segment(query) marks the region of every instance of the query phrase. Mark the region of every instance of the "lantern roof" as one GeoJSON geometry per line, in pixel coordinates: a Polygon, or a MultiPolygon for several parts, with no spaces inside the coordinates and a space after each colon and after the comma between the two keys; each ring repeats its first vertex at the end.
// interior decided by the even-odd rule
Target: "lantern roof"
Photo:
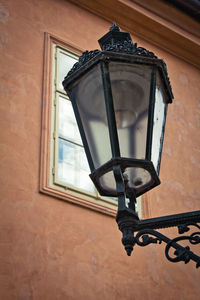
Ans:
{"type": "Polygon", "coordinates": [[[145,64],[152,65],[156,65],[159,69],[163,78],[167,92],[169,96],[169,101],[167,102],[172,102],[173,96],[172,90],[169,78],[166,64],[163,59],[159,59],[154,53],[142,47],[138,47],[137,43],[133,43],[130,34],[126,32],[121,32],[120,27],[115,23],[110,27],[110,31],[98,40],[101,50],[97,49],[83,52],[79,59],[68,73],[63,82],[64,87],[66,88],[71,85],[74,80],[89,69],[100,60],[119,59],[126,60],[130,60],[131,63],[135,62],[145,64]]]}

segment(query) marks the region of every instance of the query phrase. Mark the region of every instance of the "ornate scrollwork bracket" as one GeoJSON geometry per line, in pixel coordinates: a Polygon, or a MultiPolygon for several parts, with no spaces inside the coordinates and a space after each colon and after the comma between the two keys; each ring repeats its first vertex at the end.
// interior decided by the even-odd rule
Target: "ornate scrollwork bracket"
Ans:
{"type": "MultiPolygon", "coordinates": [[[[161,244],[162,242],[166,242],[165,253],[166,257],[169,261],[173,262],[177,262],[184,261],[186,265],[190,260],[192,260],[196,263],[196,267],[197,269],[200,265],[200,257],[195,254],[191,251],[189,246],[184,247],[177,242],[184,241],[188,240],[190,244],[196,245],[200,243],[200,232],[196,232],[189,234],[191,235],[183,236],[179,236],[173,239],[171,239],[167,237],[159,232],[152,229],[143,229],[137,233],[134,239],[135,244],[136,244],[140,246],[145,246],[152,243],[157,243],[161,244]],[[174,249],[175,250],[172,255],[170,249],[174,249]],[[156,237],[157,238],[153,238],[152,236],[156,237]]],[[[195,225],[200,228],[196,223],[195,225]]]]}
{"type": "MultiPolygon", "coordinates": [[[[200,211],[195,211],[193,212],[185,213],[143,220],[140,220],[134,223],[129,231],[129,236],[132,232],[132,246],[137,245],[143,247],[153,243],[156,244],[160,244],[164,242],[166,244],[165,251],[165,255],[168,260],[172,262],[178,262],[182,261],[186,264],[191,260],[196,263],[196,268],[200,267],[200,256],[197,255],[190,249],[189,245],[197,245],[200,244],[200,211]],[[168,228],[169,227],[177,227],[179,236],[171,239],[154,229],[168,228]],[[186,246],[184,246],[179,243],[183,241],[186,241],[190,244],[186,246]],[[199,231],[191,231],[192,228],[199,231]],[[189,234],[185,235],[186,231],[189,234]],[[135,232],[137,234],[134,236],[135,232]]],[[[122,237],[126,240],[125,233],[122,237]]],[[[119,219],[118,224],[119,226],[119,219]]]]}

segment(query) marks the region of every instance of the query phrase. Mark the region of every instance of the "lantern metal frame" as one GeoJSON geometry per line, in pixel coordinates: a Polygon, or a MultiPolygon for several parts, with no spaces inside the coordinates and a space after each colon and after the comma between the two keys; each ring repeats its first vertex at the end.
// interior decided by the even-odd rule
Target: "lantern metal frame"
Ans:
{"type": "MultiPolygon", "coordinates": [[[[177,226],[180,234],[187,232],[192,225],[200,230],[200,210],[198,211],[173,215],[143,220],[139,220],[138,216],[135,209],[136,198],[161,183],[157,174],[159,174],[160,160],[158,164],[158,170],[156,171],[151,160],[151,150],[153,122],[153,115],[155,99],[155,90],[156,72],[159,71],[167,97],[168,103],[172,102],[173,96],[171,87],[165,62],[161,59],[159,59],[151,52],[141,47],[137,47],[137,44],[133,44],[129,33],[120,32],[119,27],[114,23],[107,34],[102,37],[99,41],[102,51],[98,50],[84,52],[78,61],[64,79],[63,85],[71,100],[74,111],[91,171],[90,176],[100,194],[106,196],[114,196],[118,197],[118,210],[116,218],[119,228],[122,233],[122,242],[129,257],[135,244],[141,246],[145,246],[151,243],[161,243],[162,241],[166,243],[165,255],[169,261],[176,262],[183,261],[186,263],[192,260],[196,262],[196,267],[200,267],[200,257],[193,253],[188,246],[184,247],[176,242],[183,240],[188,240],[191,244],[196,245],[200,243],[200,232],[194,232],[187,236],[180,236],[173,239],[170,239],[154,229],[158,229],[177,226]],[[112,97],[111,85],[108,66],[109,62],[121,62],[147,65],[152,66],[148,122],[148,126],[146,148],[146,155],[145,159],[133,159],[121,157],[112,97]],[[74,82],[78,80],[96,65],[100,63],[101,67],[107,117],[112,154],[112,158],[104,164],[95,169],[89,147],[74,96],[70,89],[74,82]],[[125,169],[129,167],[137,167],[140,166],[151,174],[152,179],[148,185],[136,190],[130,187],[128,181],[127,177],[123,174],[125,169]],[[110,192],[102,188],[99,180],[104,174],[113,171],[116,184],[116,191],[110,192]],[[175,248],[174,257],[172,257],[169,251],[171,248],[175,248]],[[126,198],[130,200],[127,208],[126,198]],[[134,237],[135,231],[137,233],[134,237]]],[[[161,152],[164,136],[164,129],[161,138],[161,152]]],[[[164,124],[166,117],[166,105],[164,113],[164,124]]]]}
{"type": "MultiPolygon", "coordinates": [[[[151,52],[141,47],[137,47],[137,43],[133,44],[129,33],[120,32],[119,27],[114,23],[109,32],[98,41],[102,49],[102,50],[85,51],[67,75],[63,81],[63,85],[71,100],[74,111],[87,157],[91,172],[90,176],[98,191],[103,196],[109,196],[116,197],[117,195],[116,191],[108,191],[102,187],[99,180],[101,176],[110,171],[112,167],[120,164],[122,169],[129,167],[141,167],[146,170],[151,174],[151,181],[145,187],[135,189],[136,198],[161,183],[158,176],[160,167],[160,160],[156,171],[151,161],[151,151],[153,124],[155,96],[156,72],[159,71],[167,97],[166,104],[172,103],[173,96],[171,87],[165,62],[161,59],[159,59],[151,52]],[[112,91],[108,65],[113,62],[128,63],[133,65],[143,65],[152,67],[150,90],[150,96],[148,114],[147,136],[146,147],[146,152],[145,159],[128,159],[124,157],[121,157],[113,103],[112,91]],[[71,88],[74,82],[77,81],[99,63],[101,64],[101,68],[104,94],[107,114],[107,119],[111,146],[112,154],[111,160],[102,165],[98,168],[95,168],[82,124],[80,115],[71,88]]],[[[164,135],[163,131],[160,151],[162,152],[162,147],[164,135]]],[[[164,115],[164,124],[166,119],[166,115],[167,105],[166,106],[164,115]]]]}

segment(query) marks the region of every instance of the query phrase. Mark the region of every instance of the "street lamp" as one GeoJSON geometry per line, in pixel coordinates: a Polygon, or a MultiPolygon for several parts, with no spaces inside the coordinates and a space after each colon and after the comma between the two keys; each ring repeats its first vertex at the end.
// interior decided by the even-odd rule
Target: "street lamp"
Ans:
{"type": "MultiPolygon", "coordinates": [[[[196,256],[189,250],[170,240],[164,240],[162,235],[152,229],[179,225],[194,222],[199,229],[200,211],[167,217],[156,218],[147,220],[139,220],[135,207],[136,198],[151,189],[160,184],[159,174],[166,117],[168,103],[172,102],[173,96],[166,66],[163,60],[159,59],[151,52],[134,44],[129,33],[121,32],[117,25],[113,24],[109,32],[98,40],[102,50],[85,51],[64,79],[63,86],[71,101],[87,157],[91,172],[90,176],[99,193],[104,196],[118,197],[118,209],[116,220],[123,235],[122,240],[128,255],[131,255],[135,243],[142,246],[159,241],[165,241],[168,247],[174,247],[176,251],[175,258],[187,262],[188,258],[195,260],[198,267],[200,264],[200,257],[196,256]],[[157,237],[153,239],[150,234],[157,237]],[[138,235],[134,235],[138,230],[138,235]]],[[[190,242],[197,244],[200,240],[199,233],[190,237],[190,242]]],[[[166,258],[173,260],[170,256],[166,258]]]]}

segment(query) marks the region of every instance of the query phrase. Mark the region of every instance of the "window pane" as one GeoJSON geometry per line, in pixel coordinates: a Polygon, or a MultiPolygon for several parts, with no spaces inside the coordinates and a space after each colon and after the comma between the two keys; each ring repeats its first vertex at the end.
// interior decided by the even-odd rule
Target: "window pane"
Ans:
{"type": "Polygon", "coordinates": [[[64,79],[64,78],[76,62],[77,62],[78,58],[77,59],[74,57],[69,55],[69,53],[66,54],[66,53],[61,50],[59,51],[58,52],[58,76],[57,80],[58,84],[58,89],[64,90],[63,89],[62,82],[64,79]]]}
{"type": "Polygon", "coordinates": [[[62,137],[69,140],[79,144],[82,145],[82,143],[80,135],[76,121],[72,107],[71,102],[65,98],[60,96],[59,97],[59,109],[58,116],[59,114],[58,127],[58,133],[59,137],[62,137]]]}
{"type": "Polygon", "coordinates": [[[145,159],[146,151],[146,139],[148,118],[149,98],[151,73],[152,71],[150,66],[140,65],[135,65],[127,63],[115,62],[111,62],[109,66],[113,99],[114,104],[116,121],[120,147],[120,152],[122,157],[141,159],[145,159]]]}
{"type": "Polygon", "coordinates": [[[158,166],[160,158],[161,149],[162,145],[162,136],[165,118],[165,103],[164,103],[162,90],[158,88],[156,88],[156,95],[154,113],[154,125],[153,129],[152,148],[152,160],[155,168],[158,173],[158,166]]]}
{"type": "Polygon", "coordinates": [[[58,172],[58,180],[66,184],[70,184],[71,185],[89,192],[94,193],[94,186],[89,176],[89,167],[86,158],[84,150],[82,147],[66,141],[59,139],[59,143],[58,172]]]}
{"type": "Polygon", "coordinates": [[[159,176],[160,163],[162,150],[162,148],[164,135],[164,130],[166,118],[166,111],[167,107],[166,100],[166,96],[164,88],[159,75],[157,73],[157,83],[155,97],[154,118],[153,130],[152,141],[152,148],[151,155],[152,155],[151,159],[154,165],[156,171],[159,176]]]}

